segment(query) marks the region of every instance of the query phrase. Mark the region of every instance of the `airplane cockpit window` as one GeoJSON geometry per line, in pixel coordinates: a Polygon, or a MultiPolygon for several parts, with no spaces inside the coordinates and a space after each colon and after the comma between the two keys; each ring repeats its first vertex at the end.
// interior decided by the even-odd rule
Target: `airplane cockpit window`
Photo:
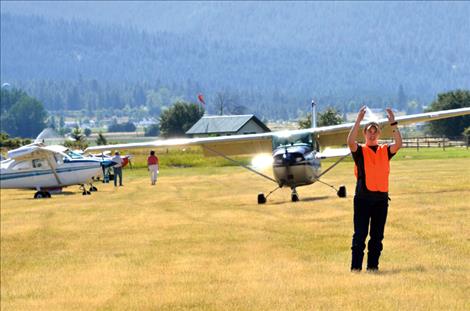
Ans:
{"type": "Polygon", "coordinates": [[[300,134],[294,134],[283,136],[273,136],[273,149],[280,147],[297,146],[301,145],[308,146],[313,149],[316,144],[314,142],[312,138],[312,134],[308,133],[302,133],[300,134]]]}
{"type": "Polygon", "coordinates": [[[21,161],[16,163],[12,168],[12,169],[17,170],[28,170],[32,168],[32,164],[31,161],[27,160],[29,161],[21,161]]]}
{"type": "Polygon", "coordinates": [[[32,161],[33,167],[36,168],[47,168],[50,166],[46,163],[48,162],[44,159],[35,159],[33,160],[32,161]]]}
{"type": "Polygon", "coordinates": [[[80,159],[84,157],[82,155],[71,150],[67,149],[65,152],[66,155],[73,159],[80,159]]]}

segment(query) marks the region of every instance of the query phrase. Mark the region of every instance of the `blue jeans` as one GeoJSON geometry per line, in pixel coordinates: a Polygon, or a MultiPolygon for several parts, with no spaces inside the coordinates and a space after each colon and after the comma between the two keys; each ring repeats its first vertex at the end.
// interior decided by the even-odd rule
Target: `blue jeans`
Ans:
{"type": "Polygon", "coordinates": [[[119,175],[119,185],[122,186],[122,167],[113,167],[114,177],[114,186],[117,186],[117,178],[119,175]]]}

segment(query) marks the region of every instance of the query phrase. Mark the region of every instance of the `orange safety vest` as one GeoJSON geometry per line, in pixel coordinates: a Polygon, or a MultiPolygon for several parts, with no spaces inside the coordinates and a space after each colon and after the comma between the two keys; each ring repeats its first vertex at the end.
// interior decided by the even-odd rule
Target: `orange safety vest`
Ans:
{"type": "MultiPolygon", "coordinates": [[[[388,192],[388,181],[390,169],[389,161],[388,156],[388,145],[384,144],[379,146],[375,152],[370,148],[366,145],[361,145],[362,152],[364,161],[365,179],[366,186],[369,191],[373,191],[388,192]]],[[[356,179],[358,176],[357,167],[355,164],[355,173],[356,179]]]]}

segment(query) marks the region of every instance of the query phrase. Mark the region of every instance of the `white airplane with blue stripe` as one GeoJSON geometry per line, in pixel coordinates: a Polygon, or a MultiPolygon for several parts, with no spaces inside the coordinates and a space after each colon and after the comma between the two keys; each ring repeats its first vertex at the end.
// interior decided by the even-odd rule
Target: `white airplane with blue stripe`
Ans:
{"type": "Polygon", "coordinates": [[[80,185],[84,195],[90,194],[91,191],[97,191],[97,189],[92,183],[102,177],[103,173],[103,167],[108,167],[114,165],[113,161],[94,158],[86,158],[81,155],[74,152],[63,146],[56,145],[52,146],[46,146],[40,143],[34,143],[8,152],[8,159],[1,161],[0,180],[0,189],[35,189],[34,198],[47,198],[51,197],[51,192],[61,191],[65,187],[73,185],[80,185]],[[85,185],[91,185],[88,191],[85,185]]]}

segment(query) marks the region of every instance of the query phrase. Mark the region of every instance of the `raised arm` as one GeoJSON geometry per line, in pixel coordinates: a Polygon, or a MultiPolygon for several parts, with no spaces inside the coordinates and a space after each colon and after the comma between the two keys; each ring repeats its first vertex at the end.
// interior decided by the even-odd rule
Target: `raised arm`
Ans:
{"type": "Polygon", "coordinates": [[[390,146],[390,152],[394,154],[402,147],[402,138],[398,128],[398,124],[395,120],[395,117],[393,111],[389,108],[386,109],[387,115],[387,117],[390,123],[390,125],[392,129],[394,142],[390,146]]]}
{"type": "Polygon", "coordinates": [[[357,144],[356,140],[359,128],[360,128],[360,124],[364,117],[366,112],[366,106],[362,106],[359,111],[354,125],[351,129],[348,136],[347,141],[348,146],[351,151],[351,152],[355,152],[357,149],[357,144]]]}

